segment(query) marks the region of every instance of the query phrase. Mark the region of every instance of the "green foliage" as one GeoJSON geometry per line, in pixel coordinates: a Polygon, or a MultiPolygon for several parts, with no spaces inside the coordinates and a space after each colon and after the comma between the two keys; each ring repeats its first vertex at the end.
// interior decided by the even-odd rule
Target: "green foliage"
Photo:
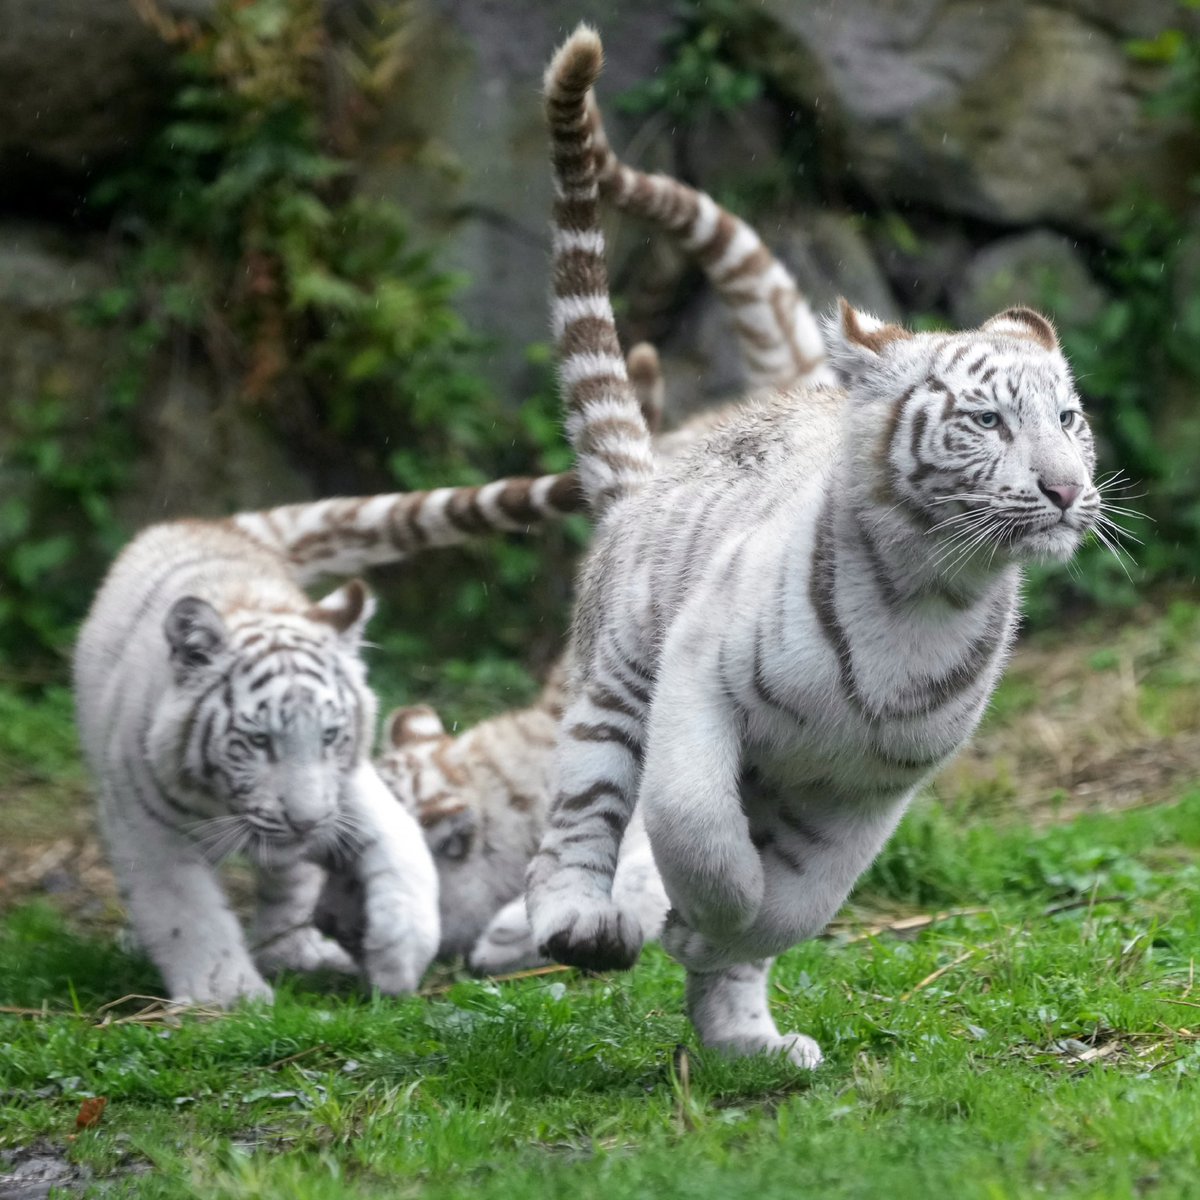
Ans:
{"type": "Polygon", "coordinates": [[[997,829],[920,809],[907,819],[857,904],[922,898],[975,910],[940,920],[905,940],[886,933],[805,943],[781,956],[771,1003],[781,1027],[811,1032],[826,1050],[827,1064],[806,1076],[775,1060],[727,1062],[700,1051],[682,1013],[682,973],[654,947],[633,972],[590,978],[567,972],[501,984],[442,975],[434,997],[406,999],[320,994],[286,980],[273,1007],[250,1006],[222,1018],[121,1022],[144,1004],[137,999],[98,1015],[100,1004],[156,986],[146,961],[74,931],[42,906],[20,909],[0,924],[0,999],[44,1015],[4,1018],[6,1051],[0,1059],[0,1150],[33,1145],[93,1171],[97,1193],[152,1198],[315,1200],[402,1195],[501,1198],[513,1196],[778,1200],[799,1195],[853,1197],[936,1195],[982,1200],[1030,1195],[1187,1197],[1195,1192],[1200,1065],[1186,1005],[1200,920],[1200,795],[1173,805],[1091,817],[1049,830],[997,829]],[[73,1125],[82,1100],[97,1094],[109,1101],[100,1125],[79,1133],[73,1125]]]}
{"type": "Polygon", "coordinates": [[[626,91],[616,102],[622,110],[634,114],[664,112],[677,119],[694,120],[706,112],[728,112],[742,107],[759,97],[763,89],[763,77],[739,64],[730,49],[731,28],[741,19],[740,5],[732,0],[707,0],[696,2],[679,5],[679,28],[669,44],[670,58],[667,67],[653,78],[626,91]]]}
{"type": "MultiPolygon", "coordinates": [[[[459,282],[411,245],[404,213],[393,203],[359,193],[350,158],[356,133],[350,114],[363,110],[403,57],[405,5],[377,14],[384,25],[351,50],[330,40],[320,0],[221,0],[204,28],[148,10],[171,53],[179,84],[165,123],[132,163],[96,184],[91,207],[123,234],[115,285],[87,301],[83,316],[112,333],[114,368],[92,395],[47,398],[32,411],[17,413],[13,466],[36,473],[35,504],[0,506],[0,656],[10,660],[65,648],[104,566],[127,534],[111,511],[138,455],[134,418],[168,352],[182,345],[207,366],[221,403],[251,412],[332,490],[365,492],[424,488],[531,471],[545,448],[557,466],[564,462],[556,410],[544,394],[519,417],[499,406],[485,381],[481,340],[469,332],[451,305],[459,282]]],[[[388,616],[428,635],[410,647],[412,662],[473,646],[484,656],[513,655],[541,626],[562,628],[563,595],[529,587],[538,557],[514,538],[454,556],[439,564],[420,587],[392,579],[388,616]]],[[[575,540],[560,536],[551,541],[559,572],[575,540]]]]}

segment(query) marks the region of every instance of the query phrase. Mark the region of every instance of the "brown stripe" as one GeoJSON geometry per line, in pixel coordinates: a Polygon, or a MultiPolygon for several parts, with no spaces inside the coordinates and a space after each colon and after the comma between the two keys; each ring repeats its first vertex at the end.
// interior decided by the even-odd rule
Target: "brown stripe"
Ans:
{"type": "Polygon", "coordinates": [[[576,740],[600,743],[611,743],[621,745],[640,763],[643,755],[643,748],[636,736],[612,724],[604,722],[596,723],[587,723],[581,722],[574,725],[565,732],[576,740]]]}
{"type": "Polygon", "coordinates": [[[706,268],[711,268],[725,254],[737,231],[737,221],[727,212],[720,209],[716,227],[707,241],[696,249],[694,253],[697,260],[706,268]]]}
{"type": "Polygon", "coordinates": [[[553,809],[556,812],[580,812],[603,797],[610,796],[618,800],[623,804],[627,802],[624,790],[610,780],[598,780],[583,791],[568,795],[560,795],[555,798],[553,809]]]}
{"type": "Polygon", "coordinates": [[[585,353],[593,353],[620,356],[620,346],[612,321],[606,317],[586,315],[576,318],[567,324],[558,339],[558,350],[560,361],[564,361],[574,355],[585,353]]]}

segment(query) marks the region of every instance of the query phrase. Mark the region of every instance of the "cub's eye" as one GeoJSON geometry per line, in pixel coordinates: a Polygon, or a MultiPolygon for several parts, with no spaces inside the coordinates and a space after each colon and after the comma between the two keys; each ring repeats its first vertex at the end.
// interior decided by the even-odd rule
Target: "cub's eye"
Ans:
{"type": "Polygon", "coordinates": [[[999,426],[1000,420],[999,414],[993,410],[983,410],[971,414],[972,418],[977,425],[984,429],[993,429],[999,426]]]}
{"type": "Polygon", "coordinates": [[[331,746],[336,742],[341,731],[339,727],[328,727],[323,732],[323,744],[327,747],[331,746]]]}
{"type": "Polygon", "coordinates": [[[270,736],[264,733],[252,733],[247,736],[247,740],[251,746],[257,749],[266,749],[270,744],[270,736]]]}
{"type": "Polygon", "coordinates": [[[1059,414],[1060,425],[1065,430],[1070,430],[1074,428],[1077,423],[1080,414],[1075,410],[1062,410],[1059,414]]]}

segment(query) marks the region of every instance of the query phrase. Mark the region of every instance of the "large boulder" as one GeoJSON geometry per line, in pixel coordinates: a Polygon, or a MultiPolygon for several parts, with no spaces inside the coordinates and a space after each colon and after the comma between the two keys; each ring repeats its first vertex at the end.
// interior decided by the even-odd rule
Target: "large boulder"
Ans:
{"type": "Polygon", "coordinates": [[[1074,241],[1049,230],[1037,230],[996,240],[980,250],[968,263],[951,294],[951,312],[958,327],[974,327],[1004,308],[1022,303],[1048,312],[1065,327],[1082,327],[1099,315],[1107,297],[1091,275],[1074,241]]]}
{"type": "MultiPolygon", "coordinates": [[[[497,4],[466,0],[431,0],[429,11],[414,30],[407,66],[382,111],[363,156],[362,181],[369,191],[396,199],[407,208],[424,242],[445,241],[445,252],[438,260],[462,272],[467,282],[461,306],[473,329],[496,339],[489,366],[498,392],[516,402],[528,380],[524,346],[548,339],[546,296],[551,194],[547,139],[539,94],[542,73],[554,46],[570,32],[582,13],[577,4],[526,0],[497,4]]],[[[608,64],[600,88],[616,146],[624,148],[637,124],[616,112],[612,98],[658,71],[664,60],[662,42],[675,23],[671,7],[618,0],[605,6],[602,28],[608,64]]]]}
{"type": "MultiPolygon", "coordinates": [[[[1146,111],[1145,98],[1164,81],[1162,67],[1132,59],[1124,42],[1128,32],[1149,31],[1150,21],[1121,14],[1142,6],[1086,0],[1056,5],[1013,0],[906,0],[797,4],[790,0],[763,0],[762,13],[745,36],[742,53],[770,74],[782,90],[816,110],[842,148],[836,160],[883,204],[911,202],[1004,224],[1053,223],[1090,230],[1101,229],[1107,211],[1135,181],[1163,200],[1181,202],[1197,162],[1195,141],[1146,111]]],[[[1196,17],[1176,10],[1172,19],[1194,22],[1196,17]]]]}
{"type": "MultiPolygon", "coordinates": [[[[0,0],[0,168],[10,189],[43,189],[47,179],[84,177],[100,163],[134,149],[160,116],[169,87],[168,70],[170,56],[161,37],[142,19],[131,0],[0,0]]],[[[161,7],[166,11],[202,15],[212,7],[212,0],[176,0],[161,7]]]]}

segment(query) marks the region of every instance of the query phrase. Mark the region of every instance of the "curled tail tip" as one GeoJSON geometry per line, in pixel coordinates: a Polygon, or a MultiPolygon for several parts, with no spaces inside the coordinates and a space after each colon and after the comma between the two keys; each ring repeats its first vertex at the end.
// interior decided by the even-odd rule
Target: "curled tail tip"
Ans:
{"type": "Polygon", "coordinates": [[[627,356],[627,372],[630,379],[637,385],[649,391],[662,387],[662,370],[659,355],[655,347],[650,342],[640,342],[631,348],[627,356]]]}
{"type": "Polygon", "coordinates": [[[658,432],[662,421],[664,397],[664,386],[660,358],[654,346],[646,341],[633,346],[627,356],[626,364],[628,376],[647,426],[652,433],[658,432]]]}
{"type": "Polygon", "coordinates": [[[555,52],[545,72],[544,91],[548,100],[577,98],[585,95],[600,75],[603,64],[603,49],[601,40],[596,29],[582,22],[564,43],[555,52]]]}

